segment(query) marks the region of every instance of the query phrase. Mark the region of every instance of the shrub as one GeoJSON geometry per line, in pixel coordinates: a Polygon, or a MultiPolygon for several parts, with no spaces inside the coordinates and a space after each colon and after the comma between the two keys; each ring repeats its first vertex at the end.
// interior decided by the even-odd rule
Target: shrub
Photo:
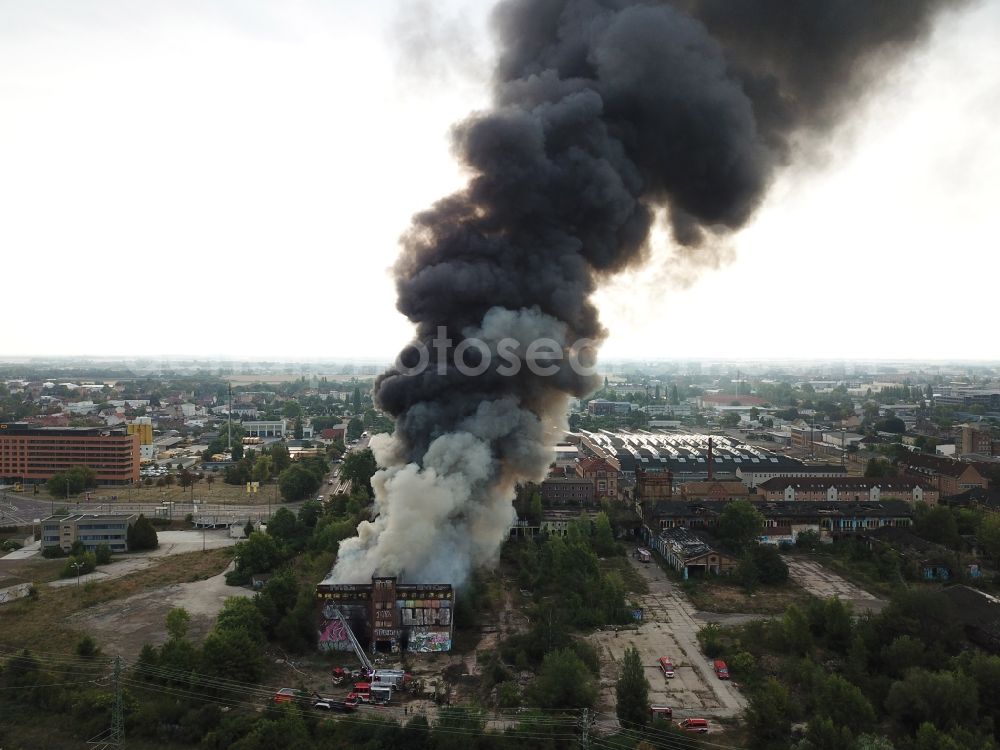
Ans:
{"type": "Polygon", "coordinates": [[[76,646],[76,653],[83,658],[91,658],[97,655],[100,650],[95,639],[90,634],[85,634],[78,642],[76,646]]]}
{"type": "Polygon", "coordinates": [[[105,543],[102,543],[97,546],[95,553],[96,561],[98,565],[104,565],[110,563],[112,559],[112,551],[109,545],[105,543]]]}
{"type": "Polygon", "coordinates": [[[82,575],[92,572],[96,569],[97,561],[94,553],[87,552],[79,556],[70,556],[66,561],[60,573],[60,577],[67,578],[82,575]]]}

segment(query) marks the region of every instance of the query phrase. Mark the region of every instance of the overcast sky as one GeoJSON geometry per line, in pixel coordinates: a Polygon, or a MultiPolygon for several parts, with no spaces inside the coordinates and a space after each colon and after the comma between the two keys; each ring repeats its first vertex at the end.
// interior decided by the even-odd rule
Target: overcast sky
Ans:
{"type": "MultiPolygon", "coordinates": [[[[209,2],[0,0],[0,266],[6,318],[0,329],[0,354],[190,354],[208,357],[390,358],[409,336],[410,326],[397,312],[389,269],[410,216],[462,183],[447,144],[449,125],[486,102],[490,52],[485,26],[490,2],[356,3],[326,0],[209,2]],[[433,22],[417,21],[429,6],[438,9],[433,22]]],[[[1000,1],[992,0],[942,19],[932,39],[883,81],[827,146],[826,153],[783,174],[754,221],[731,240],[732,261],[696,275],[676,270],[666,238],[657,236],[654,261],[602,288],[597,299],[610,332],[604,357],[996,358],[994,289],[1000,274],[1000,1]]]]}

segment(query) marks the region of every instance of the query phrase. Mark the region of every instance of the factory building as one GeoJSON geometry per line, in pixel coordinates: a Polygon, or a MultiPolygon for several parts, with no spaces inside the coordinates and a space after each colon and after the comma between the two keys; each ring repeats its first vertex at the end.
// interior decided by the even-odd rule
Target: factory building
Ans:
{"type": "Polygon", "coordinates": [[[404,584],[396,576],[380,576],[376,574],[370,584],[342,584],[323,581],[316,588],[319,623],[319,650],[325,652],[354,650],[343,624],[335,613],[339,609],[358,641],[372,653],[408,651],[421,653],[450,651],[453,633],[454,591],[451,584],[404,584]]]}

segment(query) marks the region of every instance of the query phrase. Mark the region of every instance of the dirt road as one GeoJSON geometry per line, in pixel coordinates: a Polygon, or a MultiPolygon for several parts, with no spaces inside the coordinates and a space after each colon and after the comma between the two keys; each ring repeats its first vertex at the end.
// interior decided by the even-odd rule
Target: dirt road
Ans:
{"type": "Polygon", "coordinates": [[[614,687],[618,666],[628,646],[637,648],[649,682],[651,702],[671,706],[676,718],[694,716],[722,718],[739,716],[746,707],[746,699],[730,682],[718,680],[714,675],[710,661],[700,650],[696,635],[699,629],[709,621],[694,609],[690,602],[657,565],[631,561],[649,585],[649,593],[639,599],[643,610],[643,622],[636,630],[604,630],[589,637],[599,651],[602,663],[602,678],[599,711],[603,723],[614,718],[614,687]],[[660,671],[657,661],[660,656],[668,656],[674,665],[676,676],[668,681],[660,671]]]}

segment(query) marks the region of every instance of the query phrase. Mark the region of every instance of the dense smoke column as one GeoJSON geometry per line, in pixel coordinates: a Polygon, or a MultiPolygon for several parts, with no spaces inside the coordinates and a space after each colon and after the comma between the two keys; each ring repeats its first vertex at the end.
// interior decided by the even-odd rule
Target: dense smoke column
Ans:
{"type": "Polygon", "coordinates": [[[432,354],[429,365],[416,375],[404,371],[418,361],[418,350],[410,346],[376,385],[377,403],[397,419],[394,435],[372,441],[382,470],[375,477],[377,520],[359,526],[359,538],[343,543],[333,578],[364,581],[374,570],[460,583],[472,566],[493,558],[513,516],[510,503],[515,482],[543,477],[554,437],[562,427],[567,398],[593,392],[596,382],[562,362],[553,375],[541,376],[524,367],[515,375],[501,375],[494,364],[479,375],[462,374],[454,365],[455,345],[474,335],[493,349],[505,336],[521,341],[520,356],[532,340],[550,337],[566,348],[581,339],[600,340],[605,335],[589,297],[601,277],[643,260],[655,208],[666,208],[675,241],[694,247],[743,225],[760,203],[777,167],[791,159],[797,134],[814,134],[835,125],[846,103],[873,74],[929,30],[933,11],[947,4],[923,0],[739,0],[692,0],[671,5],[610,0],[507,0],[494,11],[500,49],[492,110],[474,114],[454,129],[455,153],[472,174],[467,187],[415,217],[395,268],[400,309],[416,326],[416,341],[432,354]]]}

